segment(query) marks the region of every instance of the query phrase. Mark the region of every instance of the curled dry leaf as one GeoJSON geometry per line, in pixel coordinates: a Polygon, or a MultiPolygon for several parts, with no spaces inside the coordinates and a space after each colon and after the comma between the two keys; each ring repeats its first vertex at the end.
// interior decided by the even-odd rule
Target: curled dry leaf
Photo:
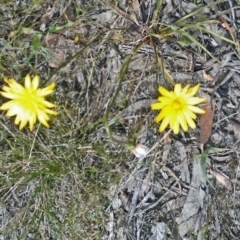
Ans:
{"type": "Polygon", "coordinates": [[[211,173],[214,177],[215,175],[215,177],[219,183],[223,185],[224,187],[230,191],[232,190],[232,185],[230,181],[230,179],[229,181],[226,177],[219,173],[211,169],[210,170],[211,173]]]}
{"type": "Polygon", "coordinates": [[[215,103],[216,102],[212,101],[212,104],[209,102],[203,105],[202,109],[205,110],[205,114],[202,114],[200,118],[200,138],[199,140],[201,144],[205,144],[208,140],[211,135],[212,130],[213,120],[215,107],[215,103]]]}
{"type": "Polygon", "coordinates": [[[137,144],[137,146],[135,148],[131,149],[131,152],[138,158],[142,158],[144,157],[149,153],[150,149],[146,146],[141,144],[137,144]]]}
{"type": "Polygon", "coordinates": [[[206,80],[211,81],[213,80],[213,77],[209,74],[205,73],[207,72],[203,70],[203,76],[206,80]]]}

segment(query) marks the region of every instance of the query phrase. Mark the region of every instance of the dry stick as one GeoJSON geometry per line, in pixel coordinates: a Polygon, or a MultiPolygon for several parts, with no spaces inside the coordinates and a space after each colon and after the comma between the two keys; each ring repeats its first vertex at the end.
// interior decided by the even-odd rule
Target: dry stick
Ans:
{"type": "MultiPolygon", "coordinates": [[[[236,188],[238,176],[238,174],[240,170],[240,163],[238,163],[238,165],[235,178],[236,180],[234,184],[233,185],[233,198],[234,206],[235,208],[235,204],[236,204],[234,200],[236,199],[236,188]]],[[[239,159],[239,155],[237,150],[236,152],[237,156],[237,159],[239,159]]]]}
{"type": "Polygon", "coordinates": [[[145,168],[141,170],[138,174],[138,178],[139,180],[137,181],[135,189],[133,195],[132,199],[131,204],[129,207],[130,209],[128,223],[129,224],[132,218],[136,208],[138,199],[139,193],[141,189],[142,184],[145,174],[147,170],[147,168],[145,168]]]}
{"type": "Polygon", "coordinates": [[[234,26],[236,30],[238,29],[236,25],[236,23],[235,12],[233,8],[232,0],[230,0],[228,1],[231,9],[232,18],[233,22],[233,26],[234,26]]]}
{"type": "MultiPolygon", "coordinates": [[[[132,200],[130,207],[130,210],[128,223],[128,225],[132,218],[137,205],[138,196],[142,185],[144,175],[147,169],[148,168],[144,169],[140,172],[138,178],[140,179],[137,181],[137,185],[134,192],[132,200]]],[[[164,140],[169,134],[172,130],[170,129],[160,140],[160,141],[155,144],[147,153],[144,157],[140,159],[140,164],[146,156],[152,151],[156,148],[156,146],[164,140]]],[[[136,171],[136,168],[135,168],[133,172],[136,171]]]]}
{"type": "MultiPolygon", "coordinates": [[[[159,203],[160,202],[165,198],[163,197],[166,197],[170,191],[168,188],[169,191],[168,191],[161,196],[157,201],[150,205],[146,208],[136,213],[137,214],[142,214],[147,211],[157,206],[159,203]]],[[[174,188],[177,183],[175,182],[173,186],[174,188]]]]}
{"type": "MultiPolygon", "coordinates": [[[[212,108],[213,109],[212,103],[214,94],[220,86],[224,84],[233,76],[234,72],[235,71],[230,71],[225,78],[221,81],[219,82],[221,83],[219,83],[215,86],[211,95],[211,100],[210,100],[212,108]]],[[[218,73],[217,76],[218,78],[218,73]]]]}
{"type": "Polygon", "coordinates": [[[49,77],[46,81],[45,83],[51,82],[50,83],[54,81],[54,76],[55,78],[57,74],[58,74],[60,70],[67,66],[67,65],[71,63],[80,57],[83,52],[89,47],[90,47],[92,43],[96,42],[104,33],[105,32],[100,32],[99,34],[86,45],[77,53],[75,55],[71,56],[65,61],[61,64],[60,65],[49,77]]]}
{"type": "Polygon", "coordinates": [[[132,18],[132,16],[121,10],[121,9],[105,0],[102,0],[103,4],[107,5],[106,6],[111,8],[120,15],[127,19],[131,22],[137,24],[139,27],[139,23],[135,21],[136,20],[132,18]]]}
{"type": "Polygon", "coordinates": [[[135,53],[141,48],[142,44],[143,43],[141,43],[136,46],[135,47],[133,53],[127,57],[123,64],[117,77],[118,82],[117,87],[111,100],[106,109],[103,119],[106,132],[109,138],[113,141],[120,144],[124,144],[128,143],[124,141],[120,141],[117,139],[115,139],[112,133],[111,127],[109,126],[108,121],[110,110],[114,105],[116,101],[118,95],[122,87],[122,83],[124,79],[124,77],[127,71],[131,60],[135,53]],[[119,80],[118,78],[119,76],[119,80]]]}

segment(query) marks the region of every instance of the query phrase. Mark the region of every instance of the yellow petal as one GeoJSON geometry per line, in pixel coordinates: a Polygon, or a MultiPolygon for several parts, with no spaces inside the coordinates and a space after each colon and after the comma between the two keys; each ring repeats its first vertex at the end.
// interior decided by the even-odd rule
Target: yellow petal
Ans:
{"type": "MultiPolygon", "coordinates": [[[[6,91],[16,93],[20,93],[24,91],[24,87],[18,83],[13,79],[9,79],[7,83],[8,83],[9,87],[6,87],[9,89],[6,91]]],[[[4,88],[3,89],[4,91],[4,88]]]]}
{"type": "Polygon", "coordinates": [[[48,115],[44,112],[40,110],[39,111],[38,109],[37,114],[38,119],[44,126],[49,127],[49,124],[47,122],[49,119],[48,115]]]}
{"type": "Polygon", "coordinates": [[[28,120],[26,119],[22,119],[21,123],[20,124],[19,129],[22,130],[27,124],[28,120]]]}
{"type": "Polygon", "coordinates": [[[58,106],[57,105],[47,101],[43,100],[42,102],[41,100],[42,105],[44,105],[44,107],[51,108],[58,106]]]}
{"type": "Polygon", "coordinates": [[[53,92],[55,87],[55,83],[53,83],[47,87],[43,88],[44,89],[39,89],[40,91],[39,90],[38,95],[43,97],[48,95],[52,93],[53,92]]]}
{"type": "Polygon", "coordinates": [[[173,132],[174,134],[178,134],[180,129],[179,128],[179,122],[180,121],[176,120],[172,129],[173,129],[173,132]]]}
{"type": "Polygon", "coordinates": [[[177,96],[180,96],[181,94],[182,89],[181,84],[176,84],[174,88],[174,91],[177,96]]]}
{"type": "Polygon", "coordinates": [[[154,110],[159,110],[163,107],[161,107],[161,103],[157,102],[152,104],[151,105],[151,109],[154,110]]]}
{"type": "Polygon", "coordinates": [[[204,113],[204,110],[201,109],[194,105],[196,105],[205,101],[205,99],[198,97],[194,97],[198,90],[201,85],[198,84],[191,88],[189,84],[182,88],[181,84],[176,84],[174,87],[174,91],[170,91],[160,86],[158,89],[161,95],[156,103],[152,104],[152,110],[161,110],[157,116],[155,120],[158,122],[162,121],[160,125],[159,131],[164,131],[168,125],[172,128],[174,134],[178,134],[181,127],[184,131],[188,131],[189,127],[193,129],[197,127],[194,121],[197,118],[196,113],[204,113]]]}
{"type": "Polygon", "coordinates": [[[181,113],[182,114],[178,114],[177,119],[178,117],[178,120],[182,128],[185,132],[188,131],[188,126],[185,118],[183,114],[181,113]]]}
{"type": "Polygon", "coordinates": [[[185,95],[187,93],[190,86],[188,83],[182,90],[181,95],[185,95]]]}
{"type": "Polygon", "coordinates": [[[168,107],[163,108],[160,113],[161,114],[158,114],[155,120],[156,122],[160,122],[161,120],[167,116],[169,116],[169,115],[171,112],[171,106],[166,106],[168,107]]]}
{"type": "Polygon", "coordinates": [[[37,120],[38,119],[44,126],[49,127],[49,124],[46,122],[51,118],[47,115],[57,115],[56,111],[50,109],[57,106],[52,103],[47,101],[44,97],[49,94],[53,92],[55,84],[53,83],[46,87],[42,89],[38,89],[39,83],[39,77],[35,76],[32,81],[29,74],[25,77],[24,86],[23,86],[18,83],[13,79],[9,79],[5,78],[4,81],[10,86],[4,86],[0,94],[5,97],[11,99],[11,100],[1,105],[0,110],[7,110],[6,115],[10,117],[16,115],[14,123],[19,126],[20,130],[26,126],[28,122],[30,130],[32,130],[37,120]]]}
{"type": "Polygon", "coordinates": [[[197,92],[200,86],[200,84],[198,84],[193,87],[189,89],[188,93],[190,96],[194,96],[197,92]]]}
{"type": "Polygon", "coordinates": [[[11,90],[11,88],[7,86],[3,86],[2,90],[5,92],[10,92],[11,90]]]}
{"type": "Polygon", "coordinates": [[[35,75],[32,81],[32,86],[33,90],[37,90],[37,89],[39,85],[39,76],[36,75],[36,77],[35,75]]]}
{"type": "Polygon", "coordinates": [[[41,118],[38,118],[41,123],[46,127],[49,128],[50,127],[45,118],[39,117],[41,118]]]}
{"type": "Polygon", "coordinates": [[[31,87],[31,79],[29,74],[27,74],[25,78],[25,87],[26,89],[30,89],[31,87]]]}
{"type": "Polygon", "coordinates": [[[152,110],[158,110],[162,109],[168,105],[171,105],[172,100],[168,98],[169,100],[170,101],[165,101],[154,103],[150,106],[152,106],[152,110]]]}
{"type": "Polygon", "coordinates": [[[165,97],[172,98],[173,98],[173,96],[172,92],[170,92],[163,87],[161,85],[158,90],[159,90],[160,94],[165,97]]]}
{"type": "Polygon", "coordinates": [[[206,112],[204,110],[199,108],[195,106],[188,106],[188,110],[189,109],[193,112],[201,114],[204,114],[206,112]]]}
{"type": "Polygon", "coordinates": [[[195,105],[203,102],[207,100],[204,98],[195,97],[191,97],[187,99],[187,103],[191,105],[195,105]]]}
{"type": "Polygon", "coordinates": [[[29,119],[29,125],[30,131],[32,131],[35,123],[36,123],[36,114],[32,114],[29,119]]]}
{"type": "Polygon", "coordinates": [[[13,105],[10,109],[9,107],[8,113],[7,111],[6,116],[10,117],[18,114],[18,112],[22,110],[20,106],[18,105],[13,105]]]}
{"type": "Polygon", "coordinates": [[[21,119],[19,115],[17,115],[14,122],[16,126],[17,125],[20,123],[21,119]]]}
{"type": "Polygon", "coordinates": [[[168,105],[166,104],[171,104],[172,100],[173,99],[166,97],[162,96],[158,98],[159,99],[157,100],[163,104],[168,105]]]}
{"type": "Polygon", "coordinates": [[[165,130],[168,125],[170,121],[170,116],[166,116],[163,120],[160,126],[159,131],[161,132],[165,130]]]}
{"type": "Polygon", "coordinates": [[[197,118],[196,114],[192,112],[192,111],[187,108],[184,110],[184,115],[190,117],[188,118],[196,119],[197,118]]]}
{"type": "Polygon", "coordinates": [[[194,123],[193,119],[189,117],[190,116],[186,114],[186,112],[185,110],[184,114],[187,124],[193,129],[194,129],[196,128],[196,124],[194,123]]]}
{"type": "Polygon", "coordinates": [[[50,109],[45,109],[44,111],[49,114],[56,115],[59,113],[50,109]]]}
{"type": "Polygon", "coordinates": [[[184,96],[181,96],[177,98],[177,100],[183,108],[184,107],[187,105],[187,101],[184,96]]]}
{"type": "Polygon", "coordinates": [[[14,99],[16,96],[17,95],[7,92],[0,92],[2,96],[3,96],[10,99],[14,99]]]}
{"type": "Polygon", "coordinates": [[[169,114],[171,117],[170,123],[170,127],[172,130],[177,120],[177,111],[172,111],[171,114],[169,114]]]}

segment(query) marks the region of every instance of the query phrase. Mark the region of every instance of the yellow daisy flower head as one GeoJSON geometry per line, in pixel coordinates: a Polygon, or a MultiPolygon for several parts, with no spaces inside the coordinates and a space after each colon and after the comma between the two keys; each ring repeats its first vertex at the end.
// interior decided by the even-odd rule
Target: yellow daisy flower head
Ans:
{"type": "Polygon", "coordinates": [[[56,107],[56,105],[45,100],[45,97],[53,92],[55,87],[55,83],[53,83],[48,86],[44,88],[38,88],[39,84],[39,76],[36,76],[31,80],[29,73],[25,78],[24,87],[13,79],[4,78],[4,80],[9,86],[3,86],[2,91],[0,91],[1,95],[11,100],[3,104],[0,108],[2,110],[7,110],[6,116],[16,116],[15,120],[15,124],[18,125],[20,130],[26,126],[29,121],[29,127],[31,131],[38,119],[44,126],[49,127],[48,120],[49,122],[49,114],[53,115],[57,115],[57,112],[50,109],[51,108],[56,107]]]}
{"type": "Polygon", "coordinates": [[[159,130],[160,132],[164,131],[169,124],[170,129],[172,129],[174,134],[178,134],[181,126],[184,131],[188,131],[188,127],[189,125],[192,129],[196,129],[196,125],[194,121],[196,118],[196,113],[203,114],[205,113],[205,111],[195,106],[193,106],[205,101],[207,99],[196,97],[194,97],[198,90],[200,86],[199,84],[191,88],[189,84],[182,88],[181,84],[176,84],[173,91],[169,91],[164,88],[160,86],[158,89],[161,95],[158,99],[158,102],[152,104],[151,106],[152,110],[161,110],[154,121],[158,122],[162,121],[159,130]]]}

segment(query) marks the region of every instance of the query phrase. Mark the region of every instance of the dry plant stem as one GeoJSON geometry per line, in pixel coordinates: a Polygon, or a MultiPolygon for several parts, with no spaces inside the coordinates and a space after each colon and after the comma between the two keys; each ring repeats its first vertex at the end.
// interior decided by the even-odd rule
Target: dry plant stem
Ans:
{"type": "Polygon", "coordinates": [[[124,79],[125,71],[126,73],[129,64],[132,57],[132,55],[130,55],[125,61],[121,68],[120,73],[119,72],[120,79],[119,79],[117,87],[113,96],[112,100],[107,107],[106,112],[104,116],[104,123],[107,134],[109,138],[113,141],[121,144],[125,143],[125,142],[117,140],[118,139],[114,138],[110,127],[108,124],[109,113],[111,108],[114,106],[115,102],[120,90],[121,90],[122,84],[122,83],[124,79]]]}
{"type": "Polygon", "coordinates": [[[205,7],[210,7],[218,4],[221,3],[228,1],[229,0],[221,0],[214,2],[205,6],[201,7],[190,13],[181,18],[174,23],[176,24],[183,21],[184,20],[189,18],[195,15],[199,12],[201,12],[205,9],[207,8],[205,7]]]}
{"type": "Polygon", "coordinates": [[[152,146],[151,149],[145,154],[147,155],[140,159],[140,160],[144,159],[148,154],[154,150],[157,146],[159,144],[172,132],[172,129],[171,129],[166,133],[165,133],[163,137],[155,144],[154,144],[153,148],[152,146]]]}
{"type": "Polygon", "coordinates": [[[37,135],[39,130],[40,124],[38,124],[36,131],[34,135],[34,137],[33,141],[31,145],[30,151],[28,159],[28,163],[29,162],[32,156],[32,152],[34,147],[37,135]]]}
{"type": "Polygon", "coordinates": [[[218,17],[222,15],[224,15],[228,13],[233,10],[239,9],[240,7],[240,6],[236,6],[230,9],[228,9],[217,14],[213,15],[213,17],[218,17]]]}
{"type": "MultiPolygon", "coordinates": [[[[137,204],[139,192],[140,192],[144,176],[146,172],[147,168],[143,168],[138,174],[138,180],[136,184],[136,186],[131,203],[130,207],[130,211],[129,216],[128,223],[130,222],[134,214],[137,204]]],[[[170,129],[160,140],[160,141],[155,144],[143,158],[139,159],[139,164],[141,164],[142,163],[144,158],[146,158],[147,155],[156,148],[156,146],[160,143],[169,135],[172,130],[170,129]]],[[[135,174],[133,173],[137,170],[137,166],[133,171],[131,175],[135,174]]],[[[155,166],[155,163],[153,163],[153,166],[155,166]]],[[[154,160],[155,162],[155,159],[154,160]]]]}
{"type": "MultiPolygon", "coordinates": [[[[233,185],[233,196],[234,202],[233,200],[234,203],[234,207],[236,203],[235,198],[236,200],[236,189],[237,181],[240,170],[240,162],[238,162],[237,170],[235,179],[236,179],[233,185]]],[[[237,158],[238,160],[240,156],[239,155],[237,150],[236,152],[237,158]]]]}
{"type": "Polygon", "coordinates": [[[238,29],[236,25],[236,24],[235,20],[236,22],[235,12],[233,8],[232,0],[230,0],[228,1],[231,9],[232,19],[233,25],[236,30],[238,29]]]}
{"type": "Polygon", "coordinates": [[[128,14],[123,11],[117,7],[105,0],[102,0],[98,2],[103,3],[106,5],[106,6],[111,8],[115,11],[120,15],[127,19],[133,23],[137,24],[137,25],[139,24],[135,21],[134,20],[131,16],[131,15],[128,14]]]}
{"type": "Polygon", "coordinates": [[[15,138],[14,134],[1,122],[0,121],[1,126],[14,138],[15,138]]]}
{"type": "Polygon", "coordinates": [[[233,76],[234,72],[235,71],[230,71],[224,79],[218,83],[216,85],[213,90],[212,94],[211,95],[211,99],[210,102],[212,106],[213,98],[214,94],[220,86],[224,84],[233,76]]]}
{"type": "Polygon", "coordinates": [[[138,44],[134,49],[134,52],[129,56],[126,59],[123,64],[117,77],[118,81],[118,84],[111,101],[108,105],[105,113],[103,118],[104,124],[108,137],[113,141],[120,144],[124,144],[128,142],[122,141],[117,140],[119,139],[114,138],[112,133],[111,128],[108,123],[109,115],[110,111],[115,104],[116,100],[117,97],[121,89],[124,78],[131,60],[135,53],[137,53],[140,48],[141,48],[142,44],[138,44]]]}
{"type": "Polygon", "coordinates": [[[138,172],[138,178],[135,188],[132,199],[131,204],[129,208],[130,208],[129,218],[128,220],[128,224],[129,224],[132,218],[136,208],[138,199],[139,193],[141,189],[142,184],[145,174],[147,170],[147,168],[143,168],[145,169],[140,169],[142,170],[138,172]]]}
{"type": "Polygon", "coordinates": [[[100,32],[96,37],[87,44],[84,48],[74,55],[70,57],[64,62],[53,72],[45,83],[50,82],[50,83],[55,81],[54,77],[58,74],[59,74],[59,71],[66,66],[81,56],[82,53],[88,48],[103,35],[104,35],[104,32],[100,32]]]}
{"type": "Polygon", "coordinates": [[[156,8],[153,13],[153,17],[152,22],[153,27],[156,27],[158,23],[159,13],[160,13],[163,1],[164,0],[156,0],[157,3],[156,8]]]}
{"type": "MultiPolygon", "coordinates": [[[[165,192],[157,201],[150,205],[146,208],[136,213],[135,214],[135,215],[140,214],[142,214],[147,211],[157,206],[159,203],[160,202],[170,193],[170,191],[168,188],[169,191],[165,192]]],[[[174,188],[177,183],[176,181],[173,186],[174,188]]]]}

